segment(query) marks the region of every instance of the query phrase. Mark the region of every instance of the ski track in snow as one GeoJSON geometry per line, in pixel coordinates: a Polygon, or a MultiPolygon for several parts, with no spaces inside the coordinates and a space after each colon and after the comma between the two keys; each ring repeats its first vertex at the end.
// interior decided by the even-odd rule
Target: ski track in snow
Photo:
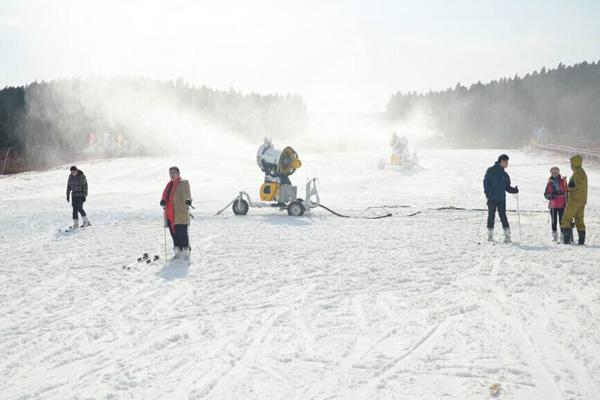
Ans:
{"type": "MultiPolygon", "coordinates": [[[[213,160],[132,159],[82,164],[90,183],[90,196],[86,206],[93,227],[66,235],[56,231],[69,225],[70,209],[62,195],[68,174],[63,169],[0,178],[3,195],[0,280],[0,393],[1,399],[423,399],[490,398],[490,385],[501,384],[500,399],[596,399],[600,390],[600,241],[596,232],[599,220],[600,173],[589,166],[590,194],[587,216],[588,246],[582,247],[552,244],[546,214],[521,214],[522,237],[520,241],[516,214],[510,213],[514,245],[486,243],[482,211],[428,212],[405,218],[411,212],[439,206],[483,207],[481,188],[482,175],[500,151],[422,151],[423,171],[376,170],[377,154],[312,154],[303,159],[303,168],[293,178],[302,193],[304,177],[319,176],[322,202],[337,211],[358,215],[369,205],[413,205],[392,218],[377,220],[340,219],[318,208],[311,216],[294,219],[275,210],[251,210],[247,217],[213,215],[241,189],[255,193],[263,178],[251,159],[232,165],[213,160]],[[140,263],[127,272],[120,268],[146,252],[164,257],[162,219],[158,202],[166,177],[165,168],[177,163],[191,183],[196,209],[190,232],[193,262],[190,267],[140,263]]],[[[508,172],[521,189],[520,207],[525,210],[545,210],[542,192],[549,168],[557,157],[513,151],[508,172]]],[[[509,194],[508,208],[517,206],[509,194]]],[[[559,164],[564,175],[569,166],[559,164]]]]}

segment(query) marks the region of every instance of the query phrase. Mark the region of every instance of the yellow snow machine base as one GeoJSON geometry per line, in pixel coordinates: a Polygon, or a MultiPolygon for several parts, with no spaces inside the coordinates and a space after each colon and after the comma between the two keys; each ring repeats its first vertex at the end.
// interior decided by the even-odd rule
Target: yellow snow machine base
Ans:
{"type": "Polygon", "coordinates": [[[393,165],[402,165],[402,160],[400,156],[396,154],[392,154],[390,158],[390,164],[393,165]]]}
{"type": "Polygon", "coordinates": [[[275,182],[268,182],[270,183],[265,183],[261,186],[260,191],[260,200],[270,202],[276,201],[279,194],[280,184],[275,182]]]}

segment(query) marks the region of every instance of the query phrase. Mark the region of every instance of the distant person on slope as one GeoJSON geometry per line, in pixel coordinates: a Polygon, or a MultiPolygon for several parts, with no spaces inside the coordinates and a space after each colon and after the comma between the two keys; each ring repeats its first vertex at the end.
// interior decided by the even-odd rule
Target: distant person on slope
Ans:
{"type": "Polygon", "coordinates": [[[83,221],[82,228],[86,227],[91,225],[83,208],[83,204],[86,200],[88,193],[88,187],[87,180],[82,170],[78,170],[76,166],[70,166],[70,173],[67,184],[66,196],[67,202],[71,201],[73,211],[72,215],[73,221],[73,225],[68,229],[79,229],[78,213],[82,215],[83,221]]]}
{"type": "Polygon", "coordinates": [[[173,240],[174,249],[174,253],[173,261],[180,260],[189,262],[191,249],[189,245],[188,226],[190,223],[190,218],[188,209],[191,205],[192,201],[189,182],[180,178],[180,170],[174,166],[169,169],[170,180],[165,187],[160,204],[164,208],[165,223],[165,227],[168,227],[173,240]]]}
{"type": "Polygon", "coordinates": [[[549,202],[548,206],[550,210],[552,223],[551,227],[552,229],[553,240],[556,241],[558,240],[557,224],[562,220],[566,204],[566,200],[567,186],[565,178],[561,177],[559,167],[552,167],[550,170],[551,175],[548,180],[544,194],[544,196],[549,202]]]}
{"type": "Polygon", "coordinates": [[[586,173],[582,167],[583,160],[580,155],[575,155],[570,160],[573,174],[568,183],[568,190],[567,205],[563,216],[561,220],[561,228],[565,244],[570,244],[573,236],[571,221],[574,217],[578,233],[578,244],[583,245],[585,242],[586,230],[584,220],[584,210],[587,203],[588,182],[586,173]]]}
{"type": "Polygon", "coordinates": [[[491,167],[487,169],[483,182],[484,190],[487,199],[488,213],[487,225],[488,231],[488,241],[493,241],[495,214],[497,209],[502,224],[505,237],[505,243],[511,243],[510,228],[506,214],[506,192],[515,194],[519,193],[518,186],[512,187],[509,175],[505,171],[508,165],[509,156],[505,154],[499,156],[497,162],[491,167]]]}

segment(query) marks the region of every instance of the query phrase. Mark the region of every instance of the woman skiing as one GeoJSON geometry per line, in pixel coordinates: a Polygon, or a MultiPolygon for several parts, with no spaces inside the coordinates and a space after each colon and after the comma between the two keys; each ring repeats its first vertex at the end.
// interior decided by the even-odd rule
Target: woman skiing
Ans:
{"type": "Polygon", "coordinates": [[[558,167],[552,167],[550,170],[551,175],[548,180],[544,194],[545,198],[550,201],[548,206],[551,214],[552,225],[551,223],[553,240],[558,241],[557,225],[563,217],[566,204],[566,200],[567,186],[565,178],[560,176],[560,171],[558,167]]]}

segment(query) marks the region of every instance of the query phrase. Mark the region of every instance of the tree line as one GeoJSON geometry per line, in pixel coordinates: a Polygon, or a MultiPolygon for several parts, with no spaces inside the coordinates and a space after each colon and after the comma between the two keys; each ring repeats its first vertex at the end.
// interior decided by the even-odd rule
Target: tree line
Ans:
{"type": "Polygon", "coordinates": [[[410,117],[416,112],[423,113],[440,140],[451,146],[467,148],[482,147],[519,147],[533,140],[541,140],[558,144],[581,146],[591,143],[600,144],[600,62],[584,62],[570,66],[560,64],[554,69],[543,68],[521,77],[503,78],[484,84],[478,82],[467,88],[459,83],[453,88],[442,91],[423,93],[397,93],[392,95],[386,106],[386,116],[392,120],[402,120],[410,117]]]}
{"type": "Polygon", "coordinates": [[[230,133],[259,141],[265,136],[289,137],[305,132],[307,124],[307,107],[301,96],[294,94],[244,94],[235,90],[217,90],[204,86],[194,86],[182,80],[166,81],[127,77],[109,78],[89,77],[85,78],[32,83],[21,87],[6,87],[0,91],[0,149],[13,148],[34,164],[55,164],[72,160],[75,155],[83,158],[82,150],[109,137],[115,146],[103,146],[104,156],[133,155],[146,155],[155,153],[160,147],[152,138],[175,134],[165,124],[177,124],[178,116],[185,115],[189,125],[183,128],[198,131],[193,134],[201,135],[208,130],[218,133],[230,133]]]}

